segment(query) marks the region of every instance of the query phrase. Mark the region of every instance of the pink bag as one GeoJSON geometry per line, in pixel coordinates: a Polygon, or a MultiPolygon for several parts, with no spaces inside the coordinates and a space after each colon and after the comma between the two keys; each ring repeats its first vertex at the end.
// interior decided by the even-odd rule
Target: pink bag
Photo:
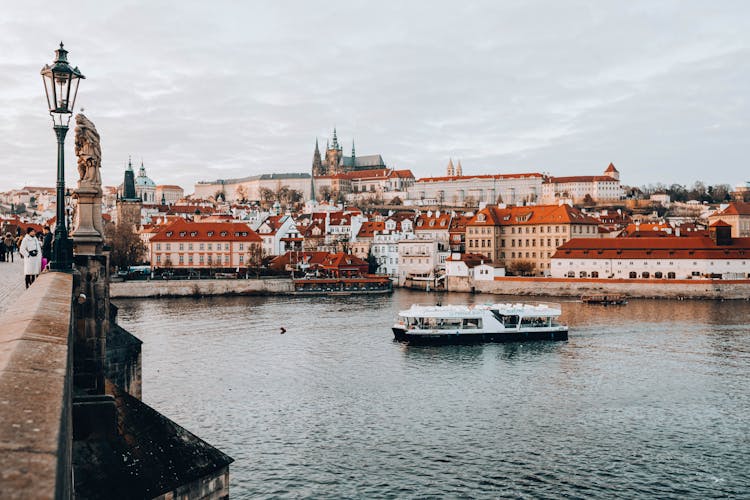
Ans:
{"type": "Polygon", "coordinates": [[[46,269],[48,262],[48,261],[46,258],[42,257],[41,262],[41,269],[42,271],[46,269]]]}

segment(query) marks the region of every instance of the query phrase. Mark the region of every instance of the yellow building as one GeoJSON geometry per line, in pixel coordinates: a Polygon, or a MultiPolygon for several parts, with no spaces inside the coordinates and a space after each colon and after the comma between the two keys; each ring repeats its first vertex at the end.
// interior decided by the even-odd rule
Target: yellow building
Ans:
{"type": "Polygon", "coordinates": [[[557,248],[572,238],[598,238],[598,221],[567,204],[501,208],[497,206],[489,206],[481,210],[466,224],[466,252],[483,256],[497,265],[501,265],[518,274],[548,274],[551,267],[551,258],[557,248]]]}

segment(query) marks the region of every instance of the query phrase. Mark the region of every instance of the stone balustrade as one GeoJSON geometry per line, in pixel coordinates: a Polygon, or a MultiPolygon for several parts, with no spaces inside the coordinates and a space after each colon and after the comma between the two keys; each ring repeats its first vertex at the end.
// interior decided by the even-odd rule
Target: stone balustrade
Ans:
{"type": "Polygon", "coordinates": [[[39,499],[70,498],[72,494],[71,473],[72,413],[72,353],[70,349],[73,275],[64,273],[44,273],[7,308],[0,318],[0,498],[39,499]]]}

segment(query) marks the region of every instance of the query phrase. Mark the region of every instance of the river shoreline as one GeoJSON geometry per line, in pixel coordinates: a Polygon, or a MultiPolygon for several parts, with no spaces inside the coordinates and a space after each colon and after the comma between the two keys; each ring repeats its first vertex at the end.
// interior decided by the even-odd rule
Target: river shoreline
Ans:
{"type": "MultiPolygon", "coordinates": [[[[513,296],[578,297],[585,294],[620,294],[632,298],[719,300],[750,300],[750,280],[691,280],[648,282],[644,280],[589,280],[534,278],[516,278],[506,277],[490,281],[458,282],[451,280],[446,291],[453,293],[482,293],[513,296]]],[[[149,298],[256,295],[295,295],[292,280],[285,279],[257,279],[163,280],[112,282],[110,292],[112,298],[149,298]]]]}

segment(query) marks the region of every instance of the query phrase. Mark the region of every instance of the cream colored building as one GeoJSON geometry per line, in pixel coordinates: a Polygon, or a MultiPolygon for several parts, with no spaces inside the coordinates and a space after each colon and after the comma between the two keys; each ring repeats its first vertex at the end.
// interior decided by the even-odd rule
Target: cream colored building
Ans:
{"type": "Polygon", "coordinates": [[[617,201],[624,198],[624,193],[620,181],[619,172],[611,162],[602,175],[591,176],[548,177],[542,187],[541,204],[553,204],[560,200],[570,200],[576,204],[588,201],[598,202],[607,201],[617,201]]]}
{"type": "Polygon", "coordinates": [[[568,204],[502,208],[498,206],[490,206],[480,210],[466,225],[466,253],[481,255],[499,267],[505,266],[511,272],[516,265],[531,265],[530,272],[537,275],[549,274],[551,267],[551,259],[557,248],[573,238],[598,238],[598,221],[568,204]]]}
{"type": "Polygon", "coordinates": [[[732,237],[750,237],[750,203],[734,202],[725,206],[723,205],[713,214],[708,218],[711,225],[715,222],[721,220],[733,227],[731,233],[732,237]]]}
{"type": "Polygon", "coordinates": [[[203,199],[207,199],[222,194],[228,202],[235,202],[243,199],[251,201],[261,201],[261,189],[269,189],[275,193],[284,187],[301,192],[304,200],[310,199],[311,193],[311,175],[306,173],[281,173],[279,174],[266,174],[241,178],[229,179],[221,179],[209,182],[203,181],[196,183],[194,197],[203,199]]]}

